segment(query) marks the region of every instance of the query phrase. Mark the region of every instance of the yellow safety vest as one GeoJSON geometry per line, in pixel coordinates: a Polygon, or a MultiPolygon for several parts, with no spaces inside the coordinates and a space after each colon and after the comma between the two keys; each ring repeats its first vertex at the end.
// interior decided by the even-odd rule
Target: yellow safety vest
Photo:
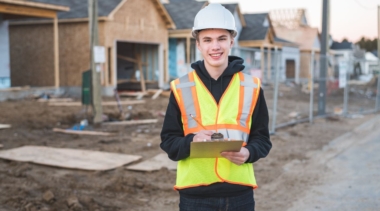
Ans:
{"type": "MultiPolygon", "coordinates": [[[[196,133],[203,129],[202,125],[208,130],[213,130],[223,134],[225,138],[245,141],[244,146],[248,140],[251,124],[251,117],[257,102],[260,89],[260,81],[258,78],[239,72],[234,75],[218,104],[194,70],[188,74],[177,79],[171,82],[171,89],[179,106],[181,113],[183,127],[185,136],[191,133],[196,133]],[[197,121],[196,121],[189,115],[191,114],[197,121]]],[[[181,189],[200,186],[206,186],[218,182],[225,182],[247,186],[257,187],[254,173],[253,164],[247,163],[239,166],[224,158],[187,158],[179,161],[177,167],[177,177],[174,189],[181,189]]]]}

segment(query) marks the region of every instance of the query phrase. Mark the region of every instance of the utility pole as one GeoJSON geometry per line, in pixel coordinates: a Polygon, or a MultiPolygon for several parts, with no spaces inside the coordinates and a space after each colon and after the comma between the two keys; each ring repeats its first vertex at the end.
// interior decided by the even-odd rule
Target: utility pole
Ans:
{"type": "Polygon", "coordinates": [[[325,114],[326,102],[326,85],[327,77],[328,61],[327,54],[329,47],[329,11],[330,9],[329,4],[329,0],[323,0],[322,22],[322,29],[321,44],[320,65],[320,77],[319,81],[318,110],[318,115],[323,115],[325,114]]]}
{"type": "Polygon", "coordinates": [[[93,124],[102,123],[102,114],[101,95],[100,70],[101,66],[96,64],[94,59],[95,55],[94,51],[94,47],[98,45],[98,0],[88,0],[89,25],[90,43],[90,54],[91,62],[90,60],[91,74],[91,88],[93,115],[93,124]]]}

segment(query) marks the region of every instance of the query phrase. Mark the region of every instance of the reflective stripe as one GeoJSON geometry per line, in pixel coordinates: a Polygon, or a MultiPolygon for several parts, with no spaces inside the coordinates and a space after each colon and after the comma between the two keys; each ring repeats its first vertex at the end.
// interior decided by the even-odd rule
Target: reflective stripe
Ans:
{"type": "Polygon", "coordinates": [[[232,140],[242,140],[247,143],[249,134],[243,132],[238,130],[226,129],[219,129],[218,127],[218,132],[223,134],[224,138],[228,138],[232,140]]]}
{"type": "Polygon", "coordinates": [[[195,86],[195,82],[188,82],[184,83],[181,83],[176,86],[177,89],[186,88],[190,87],[195,86]]]}
{"type": "MultiPolygon", "coordinates": [[[[242,86],[256,88],[258,88],[258,86],[253,80],[253,83],[245,81],[241,81],[240,85],[241,83],[241,87],[242,86]]],[[[254,79],[251,77],[250,77],[250,78],[254,79]]]]}
{"type": "Polygon", "coordinates": [[[196,117],[195,106],[194,108],[194,103],[191,88],[195,86],[195,82],[190,80],[188,75],[186,75],[179,78],[180,83],[176,87],[182,91],[183,98],[182,98],[186,114],[182,114],[182,118],[186,118],[187,123],[187,127],[189,128],[193,128],[197,127],[198,123],[192,118],[188,116],[191,114],[195,117],[196,117]],[[187,96],[191,96],[192,97],[187,97],[187,96]],[[185,115],[186,117],[183,116],[185,115]]]}

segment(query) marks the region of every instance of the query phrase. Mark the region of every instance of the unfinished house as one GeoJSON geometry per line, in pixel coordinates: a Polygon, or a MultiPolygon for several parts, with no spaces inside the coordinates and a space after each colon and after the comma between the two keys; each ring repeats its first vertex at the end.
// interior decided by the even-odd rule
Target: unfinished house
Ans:
{"type": "MultiPolygon", "coordinates": [[[[114,89],[125,90],[139,90],[143,89],[142,80],[148,89],[162,87],[168,80],[166,65],[168,45],[168,29],[175,29],[175,24],[159,0],[98,0],[99,45],[105,47],[104,56],[106,60],[101,67],[101,81],[106,95],[112,94],[114,89]]],[[[15,75],[21,75],[28,71],[28,76],[12,78],[12,85],[50,86],[54,85],[53,38],[53,25],[51,20],[41,20],[33,19],[11,22],[9,26],[11,58],[18,58],[11,61],[11,72],[15,75]]],[[[33,0],[34,2],[55,4],[69,7],[71,11],[58,13],[59,44],[59,65],[58,86],[74,92],[80,92],[83,72],[89,69],[90,64],[88,4],[88,0],[33,0]]]]}
{"type": "Polygon", "coordinates": [[[16,81],[21,81],[34,75],[40,75],[49,72],[50,77],[47,79],[50,81],[49,85],[53,86],[58,84],[59,65],[58,36],[58,31],[57,12],[68,11],[68,7],[52,4],[42,3],[38,3],[30,1],[10,0],[0,0],[0,80],[0,89],[20,85],[16,81]],[[15,38],[10,31],[9,22],[27,18],[42,18],[49,19],[50,25],[50,31],[45,37],[45,42],[31,43],[31,40],[28,40],[26,34],[20,34],[17,41],[23,44],[20,44],[26,46],[33,44],[34,49],[46,48],[49,52],[49,56],[51,65],[49,69],[39,68],[34,73],[30,71],[38,63],[34,62],[39,56],[35,51],[30,52],[31,48],[21,48],[16,50],[20,51],[24,51],[24,53],[29,54],[29,61],[28,66],[24,66],[22,70],[17,71],[18,67],[23,65],[24,61],[23,58],[12,53],[14,49],[12,44],[15,38]],[[50,46],[45,46],[47,41],[50,46]]]}
{"type": "Polygon", "coordinates": [[[205,2],[199,2],[194,0],[180,1],[175,1],[167,1],[163,4],[170,15],[175,24],[176,28],[169,30],[169,75],[170,79],[174,79],[179,77],[185,74],[191,70],[190,64],[196,61],[201,58],[199,51],[197,51],[195,39],[192,37],[191,33],[194,21],[194,18],[198,12],[201,9],[209,3],[205,2]]]}
{"type": "Polygon", "coordinates": [[[272,26],[270,18],[268,13],[261,13],[257,14],[244,14],[246,25],[242,30],[239,40],[240,52],[245,51],[241,48],[247,48],[245,55],[239,55],[246,61],[252,65],[248,66],[251,70],[252,74],[262,78],[264,83],[275,80],[275,71],[278,67],[279,73],[279,79],[282,80],[288,79],[286,72],[290,70],[296,75],[299,70],[299,49],[297,44],[288,41],[284,39],[278,38],[272,26]]]}
{"type": "Polygon", "coordinates": [[[330,47],[329,52],[331,56],[330,58],[330,62],[333,68],[333,73],[334,77],[339,77],[339,69],[342,62],[346,64],[348,68],[348,72],[350,76],[350,78],[355,79],[359,79],[360,76],[366,74],[370,74],[370,71],[366,67],[365,50],[361,50],[359,46],[351,42],[345,40],[341,42],[333,41],[330,47]]]}
{"type": "Polygon", "coordinates": [[[314,67],[314,76],[318,76],[319,74],[319,54],[321,46],[320,40],[319,33],[317,28],[313,28],[308,25],[306,11],[303,9],[287,9],[283,10],[276,10],[270,12],[270,16],[275,32],[278,37],[295,43],[299,45],[300,52],[301,52],[299,60],[300,60],[300,71],[295,73],[295,76],[293,70],[287,69],[286,74],[287,78],[294,78],[297,84],[298,83],[309,80],[311,73],[311,65],[315,66],[314,67]],[[312,51],[315,55],[312,62],[312,51]]]}
{"type": "MultiPolygon", "coordinates": [[[[191,33],[194,22],[194,19],[197,13],[204,7],[209,4],[207,1],[202,1],[188,0],[184,1],[176,0],[169,0],[164,5],[171,17],[175,21],[176,29],[169,30],[169,74],[171,79],[174,79],[183,75],[190,71],[191,71],[191,63],[203,58],[196,47],[196,42],[191,33]]],[[[241,30],[245,25],[244,17],[240,11],[238,4],[221,4],[235,16],[235,22],[238,33],[235,39],[238,40],[241,30]]],[[[235,47],[238,47],[238,42],[235,42],[235,47]]]]}

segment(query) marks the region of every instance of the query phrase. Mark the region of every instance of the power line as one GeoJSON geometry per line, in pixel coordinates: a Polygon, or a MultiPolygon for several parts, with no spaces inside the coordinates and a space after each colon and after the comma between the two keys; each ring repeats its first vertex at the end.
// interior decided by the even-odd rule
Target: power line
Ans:
{"type": "Polygon", "coordinates": [[[362,8],[366,10],[373,10],[378,8],[376,7],[368,7],[362,4],[357,0],[354,0],[355,4],[356,3],[362,8]]]}

